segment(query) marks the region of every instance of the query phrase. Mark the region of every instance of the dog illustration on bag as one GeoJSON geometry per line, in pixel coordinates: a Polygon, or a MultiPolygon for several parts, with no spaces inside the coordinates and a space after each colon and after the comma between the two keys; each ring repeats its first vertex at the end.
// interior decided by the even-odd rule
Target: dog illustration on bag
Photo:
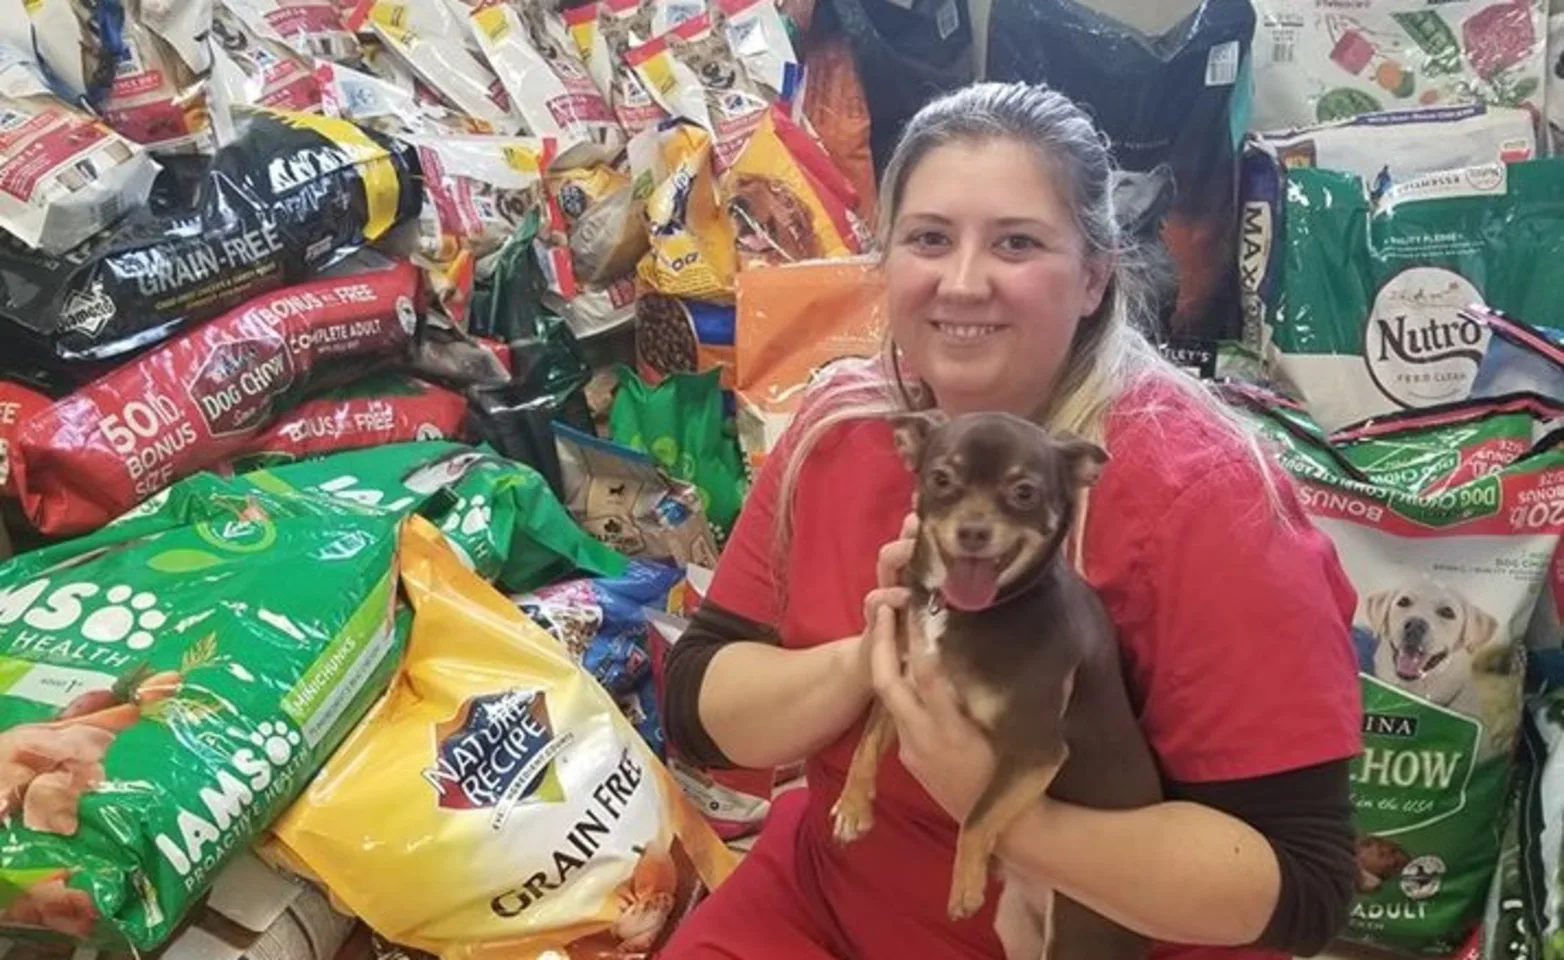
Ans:
{"type": "Polygon", "coordinates": [[[1498,620],[1471,602],[1463,593],[1426,576],[1365,597],[1363,610],[1367,628],[1377,639],[1372,658],[1372,676],[1412,695],[1479,721],[1484,732],[1480,758],[1510,750],[1517,732],[1523,656],[1517,645],[1502,640],[1498,620]]]}

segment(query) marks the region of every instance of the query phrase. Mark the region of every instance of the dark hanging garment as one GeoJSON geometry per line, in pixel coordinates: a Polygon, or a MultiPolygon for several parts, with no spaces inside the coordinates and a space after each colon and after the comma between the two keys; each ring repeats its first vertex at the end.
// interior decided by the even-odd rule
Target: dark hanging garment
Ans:
{"type": "Polygon", "coordinates": [[[1256,20],[1249,0],[1203,0],[1195,11],[1155,37],[1073,0],[994,0],[989,25],[987,71],[991,79],[1047,83],[1085,106],[1111,139],[1116,162],[1131,174],[1153,175],[1164,164],[1173,171],[1174,199],[1160,233],[1178,268],[1177,304],[1156,333],[1161,341],[1187,347],[1240,336],[1241,324],[1236,254],[1238,161],[1249,108],[1250,43],[1256,20]]]}
{"type": "Polygon", "coordinates": [[[853,52],[871,117],[871,143],[876,175],[882,174],[906,122],[929,100],[970,83],[975,79],[972,26],[966,0],[832,0],[820,4],[819,16],[829,8],[853,52]]]}

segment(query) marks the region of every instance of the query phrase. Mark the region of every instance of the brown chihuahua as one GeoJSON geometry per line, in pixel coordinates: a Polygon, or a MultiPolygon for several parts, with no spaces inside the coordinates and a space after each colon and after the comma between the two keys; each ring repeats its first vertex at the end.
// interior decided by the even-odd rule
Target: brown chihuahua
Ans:
{"type": "MultiPolygon", "coordinates": [[[[914,638],[937,656],[965,712],[994,748],[994,774],[960,827],[948,910],[953,920],[973,916],[984,903],[997,839],[1016,817],[1046,794],[1066,802],[1105,810],[1149,806],[1162,798],[1159,774],[1125,691],[1114,628],[1095,592],[1069,564],[1063,547],[1081,493],[1098,478],[1108,454],[1085,440],[1056,437],[1024,419],[1005,414],[973,414],[950,419],[933,412],[903,416],[895,422],[897,446],[918,477],[916,506],[920,522],[915,550],[902,578],[913,596],[897,628],[903,644],[914,638]]],[[[1007,877],[994,923],[1009,960],[1120,960],[1147,956],[1146,939],[1051,891],[1007,877]]],[[[842,794],[833,811],[837,840],[848,843],[870,830],[879,760],[895,741],[895,723],[877,703],[851,762],[842,794]]]]}

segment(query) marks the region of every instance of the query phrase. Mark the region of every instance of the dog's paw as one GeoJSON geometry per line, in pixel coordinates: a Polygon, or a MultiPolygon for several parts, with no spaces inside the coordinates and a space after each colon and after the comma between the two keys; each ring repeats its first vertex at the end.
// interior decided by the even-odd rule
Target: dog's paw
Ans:
{"type": "Polygon", "coordinates": [[[947,909],[949,918],[953,921],[961,921],[976,915],[984,904],[986,889],[984,883],[962,883],[959,879],[952,887],[947,909]]]}
{"type": "Polygon", "coordinates": [[[832,809],[834,839],[840,844],[850,844],[865,835],[874,826],[872,797],[861,801],[851,800],[844,796],[838,800],[832,809]]]}

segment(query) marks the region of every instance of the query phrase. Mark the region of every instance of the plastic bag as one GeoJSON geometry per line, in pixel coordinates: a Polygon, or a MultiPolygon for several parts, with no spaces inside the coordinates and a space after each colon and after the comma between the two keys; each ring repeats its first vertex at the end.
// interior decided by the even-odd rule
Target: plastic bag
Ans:
{"type": "Polygon", "coordinates": [[[1503,408],[1478,406],[1385,419],[1366,431],[1330,442],[1297,411],[1261,406],[1255,415],[1266,436],[1280,446],[1282,463],[1296,479],[1302,502],[1319,528],[1330,536],[1361,599],[1352,637],[1359,654],[1365,717],[1363,754],[1355,760],[1352,779],[1358,835],[1359,896],[1347,928],[1351,939],[1441,957],[1461,946],[1479,918],[1494,870],[1505,790],[1521,716],[1524,651],[1520,642],[1564,530],[1564,501],[1552,478],[1564,463],[1556,436],[1531,444],[1531,421],[1521,418],[1518,437],[1503,408]]]}
{"type": "Polygon", "coordinates": [[[0,568],[0,646],[15,677],[0,700],[7,821],[0,867],[6,890],[0,930],[59,934],[119,950],[152,950],[168,937],[214,876],[281,813],[386,686],[403,637],[393,618],[396,596],[396,518],[348,510],[317,497],[311,502],[255,494],[238,503],[193,504],[184,518],[162,517],[155,535],[114,527],[90,538],[24,555],[0,568]]]}
{"type": "Polygon", "coordinates": [[[851,50],[840,33],[822,33],[811,38],[806,55],[808,70],[803,96],[803,111],[815,133],[837,167],[850,181],[858,197],[857,212],[865,222],[874,223],[877,215],[877,182],[870,142],[871,118],[851,50]]]}
{"type": "Polygon", "coordinates": [[[670,592],[684,577],[678,567],[656,561],[632,561],[622,576],[569,580],[512,598],[519,609],[563,646],[573,661],[582,666],[611,697],[620,698],[632,694],[651,677],[647,609],[666,609],[670,592]]]}
{"type": "Polygon", "coordinates": [[[1240,176],[1242,212],[1240,247],[1240,266],[1245,312],[1245,342],[1254,350],[1262,349],[1266,311],[1274,306],[1280,282],[1280,234],[1286,170],[1313,167],[1359,175],[1376,195],[1399,181],[1443,171],[1486,164],[1520,162],[1535,158],[1537,145],[1531,117],[1523,110],[1475,106],[1370,114],[1329,124],[1255,138],[1246,143],[1240,176]]]}
{"type": "Polygon", "coordinates": [[[1564,256],[1564,160],[1538,160],[1525,163],[1486,165],[1401,181],[1374,202],[1359,177],[1324,170],[1300,169],[1288,173],[1281,289],[1270,323],[1270,375],[1305,402],[1316,421],[1327,430],[1396,410],[1422,408],[1466,399],[1491,337],[1485,325],[1459,313],[1476,302],[1522,317],[1551,316],[1563,294],[1549,265],[1564,256]]]}
{"type": "Polygon", "coordinates": [[[599,0],[598,31],[608,49],[613,69],[611,102],[616,116],[628,137],[634,137],[649,129],[655,128],[670,115],[647,89],[638,74],[625,58],[629,50],[651,39],[653,32],[653,5],[636,0],[599,0]]]}
{"type": "Polygon", "coordinates": [[[655,385],[671,374],[719,370],[721,387],[730,391],[734,385],[734,352],[736,312],[734,307],[679,299],[649,292],[638,299],[636,307],[635,348],[637,372],[647,383],[655,385]]]}
{"type": "Polygon", "coordinates": [[[798,60],[781,14],[774,0],[719,0],[717,6],[723,15],[725,33],[729,46],[743,65],[745,73],[755,82],[766,87],[771,96],[791,98],[798,68],[798,60]]]}
{"type": "Polygon", "coordinates": [[[401,374],[384,373],[313,396],[281,415],[234,458],[233,469],[237,472],[276,466],[332,453],[408,442],[462,439],[467,403],[460,394],[401,374]]]}
{"type": "Polygon", "coordinates": [[[568,33],[583,64],[605,102],[613,106],[614,68],[613,55],[599,27],[599,4],[594,0],[563,9],[561,13],[568,33]]]}
{"type": "Polygon", "coordinates": [[[472,30],[531,135],[592,145],[602,160],[611,160],[625,144],[624,133],[576,53],[562,22],[540,4],[514,5],[464,1],[470,3],[472,30]]]}
{"type": "MultiPolygon", "coordinates": [[[[94,236],[146,202],[158,169],[141,148],[89,115],[70,106],[50,93],[31,58],[0,42],[0,113],[9,119],[0,130],[0,229],[46,254],[59,255],[94,236]]],[[[0,287],[0,310],[7,299],[4,287],[0,287]]]]}
{"type": "Polygon", "coordinates": [[[631,49],[625,55],[648,91],[672,115],[698,124],[712,135],[714,165],[718,172],[726,169],[740,154],[770,103],[758,86],[748,77],[740,60],[735,55],[724,32],[716,28],[708,14],[702,13],[631,49]]]}
{"type": "Polygon", "coordinates": [[[638,198],[630,176],[620,169],[602,163],[553,170],[548,177],[549,188],[568,228],[571,258],[577,281],[588,284],[604,284],[631,273],[649,245],[644,218],[644,198],[638,198]]]}
{"type": "Polygon", "coordinates": [[[272,853],[288,865],[321,879],[339,901],[394,942],[449,958],[649,957],[706,891],[724,880],[736,860],[710,832],[608,697],[551,637],[502,597],[460,567],[425,525],[414,523],[402,538],[402,582],[416,612],[402,678],[327,765],[303,799],[276,825],[272,853]],[[401,881],[410,869],[428,881],[414,886],[401,881]]]}
{"type": "Polygon", "coordinates": [[[262,23],[303,57],[352,64],[360,61],[361,51],[355,35],[345,24],[338,9],[331,0],[225,0],[236,14],[256,25],[262,23]]]}
{"type": "Polygon", "coordinates": [[[165,340],[183,326],[210,319],[259,294],[299,281],[335,263],[362,244],[379,239],[400,222],[418,214],[421,197],[413,182],[418,167],[410,149],[346,122],[308,113],[287,113],[256,108],[245,113],[240,138],[219,151],[203,181],[196,210],[165,215],[143,209],[92,246],[58,258],[44,258],[0,244],[0,343],[7,354],[57,368],[112,359],[165,340]]]}
{"type": "MultiPolygon", "coordinates": [[[[731,222],[720,205],[712,165],[711,137],[702,127],[683,121],[656,132],[654,155],[645,163],[656,186],[647,201],[646,212],[650,227],[650,250],[637,267],[638,276],[649,288],[670,296],[731,303],[736,269],[735,237],[731,222]]],[[[632,164],[638,164],[637,152],[631,151],[632,164]]]]}
{"type": "Polygon", "coordinates": [[[1564,331],[1536,328],[1491,309],[1470,307],[1465,313],[1485,324],[1491,335],[1488,349],[1476,372],[1470,395],[1474,398],[1493,398],[1518,393],[1528,393],[1543,397],[1564,397],[1564,331]]]}
{"type": "Polygon", "coordinates": [[[488,128],[484,132],[513,136],[524,127],[515,105],[496,75],[466,43],[467,35],[454,9],[444,6],[446,0],[424,0],[410,4],[375,0],[368,8],[366,26],[422,80],[456,107],[488,128]]]}
{"type": "Polygon", "coordinates": [[[673,374],[651,389],[631,369],[622,366],[610,418],[611,437],[615,442],[650,455],[670,476],[693,484],[700,495],[702,507],[719,543],[725,540],[742,506],[746,490],[745,471],[735,437],[728,429],[717,370],[699,374],[673,374]]]}
{"type": "Polygon", "coordinates": [[[114,79],[102,100],[93,103],[110,127],[155,153],[210,153],[218,146],[210,93],[212,55],[208,39],[212,26],[212,0],[192,0],[170,5],[159,0],[120,0],[102,5],[119,16],[119,47],[114,79]]]}
{"type": "Polygon", "coordinates": [[[426,195],[420,222],[420,254],[436,262],[449,261],[464,249],[479,259],[494,254],[534,211],[543,211],[548,231],[563,233],[563,221],[544,188],[544,174],[560,148],[554,140],[525,138],[408,136],[401,138],[417,150],[426,195]]]}
{"type": "Polygon", "coordinates": [[[1194,12],[1160,35],[1150,37],[1115,17],[1071,0],[996,0],[989,20],[990,46],[986,72],[991,80],[1043,82],[1083,105],[1110,140],[1117,164],[1133,175],[1153,176],[1164,164],[1174,177],[1175,199],[1159,232],[1179,271],[1176,304],[1159,335],[1208,344],[1241,335],[1241,314],[1235,279],[1237,244],[1236,180],[1247,80],[1240,67],[1248,61],[1255,16],[1248,0],[1202,0],[1194,12]]]}
{"type": "Polygon", "coordinates": [[[885,326],[882,277],[871,263],[825,261],[744,271],[739,275],[735,348],[738,440],[753,472],[775,445],[801,403],[806,387],[830,364],[848,358],[877,356],[881,350],[885,326]]]}
{"type": "Polygon", "coordinates": [[[320,84],[309,61],[296,53],[273,33],[257,33],[255,27],[234,13],[223,1],[219,0],[213,12],[211,34],[213,41],[213,83],[224,103],[267,107],[298,112],[321,112],[320,84]]]}
{"type": "Polygon", "coordinates": [[[715,566],[716,544],[703,509],[700,493],[690,484],[668,477],[649,456],[557,424],[555,432],[563,475],[566,504],[577,521],[590,535],[629,556],[715,566]]]}
{"type": "Polygon", "coordinates": [[[1336,120],[1381,110],[1477,103],[1527,109],[1536,119],[1541,117],[1545,56],[1546,4],[1539,0],[1459,0],[1435,4],[1420,0],[1389,0],[1359,7],[1339,8],[1321,0],[1259,0],[1255,38],[1253,130],[1275,130],[1336,120]]]}
{"type": "Polygon", "coordinates": [[[740,269],[810,260],[842,258],[860,253],[869,240],[867,231],[852,212],[858,201],[852,186],[836,168],[819,143],[787,117],[779,105],[769,109],[742,152],[722,176],[718,186],[737,237],[740,269]]]}
{"type": "Polygon", "coordinates": [[[420,96],[415,89],[405,89],[371,74],[337,64],[317,61],[314,74],[320,88],[321,112],[330,117],[342,119],[385,134],[469,135],[489,131],[489,125],[457,111],[437,98],[420,96]]]}
{"type": "Polygon", "coordinates": [[[11,478],[14,472],[13,460],[18,454],[17,441],[24,426],[48,408],[52,402],[49,398],[17,383],[0,378],[0,498],[15,496],[15,488],[11,478]]]}
{"type": "Polygon", "coordinates": [[[53,405],[21,431],[16,486],[33,525],[49,535],[77,534],[100,526],[172,482],[240,452],[286,405],[321,384],[356,376],[366,368],[406,351],[416,322],[417,273],[411,265],[402,263],[312,282],[265,295],[126,364],[53,405]]]}

